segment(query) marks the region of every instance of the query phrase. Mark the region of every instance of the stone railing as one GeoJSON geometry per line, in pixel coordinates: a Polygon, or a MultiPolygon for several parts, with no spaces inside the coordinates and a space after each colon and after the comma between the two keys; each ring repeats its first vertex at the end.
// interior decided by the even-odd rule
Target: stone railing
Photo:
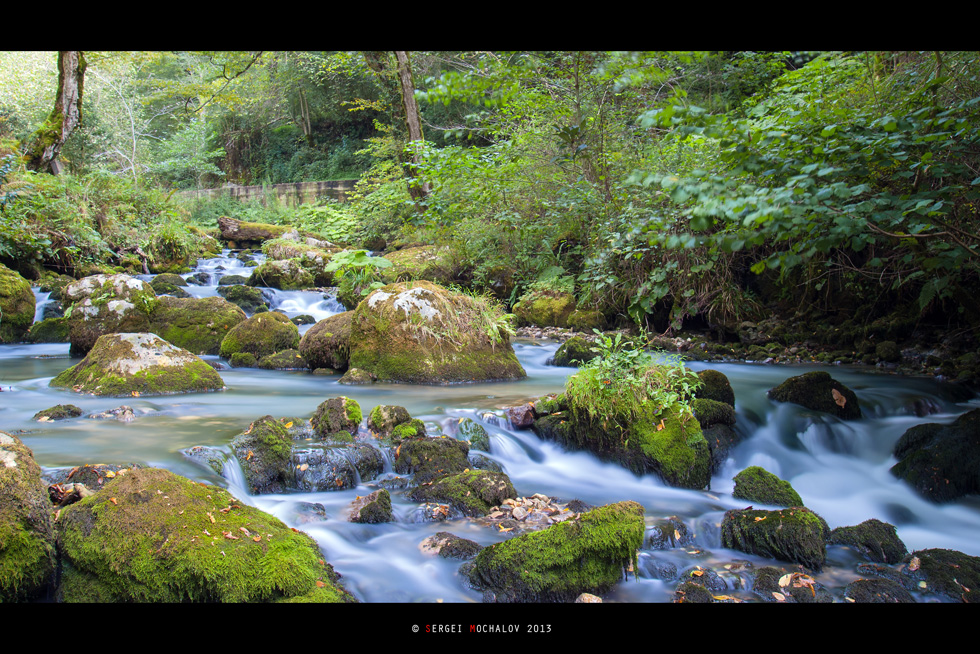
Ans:
{"type": "Polygon", "coordinates": [[[226,195],[243,200],[266,197],[266,193],[275,193],[279,200],[289,205],[301,204],[315,201],[319,197],[330,197],[343,202],[347,200],[347,195],[354,187],[356,180],[338,180],[313,182],[289,183],[260,186],[242,186],[231,184],[218,188],[192,191],[183,191],[178,193],[179,197],[190,198],[206,197],[210,198],[226,195]]]}

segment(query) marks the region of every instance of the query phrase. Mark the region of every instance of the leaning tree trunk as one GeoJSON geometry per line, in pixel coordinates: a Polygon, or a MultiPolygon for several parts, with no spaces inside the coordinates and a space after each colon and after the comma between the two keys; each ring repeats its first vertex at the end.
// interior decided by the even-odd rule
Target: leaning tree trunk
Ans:
{"type": "MultiPolygon", "coordinates": [[[[410,141],[423,141],[421,122],[418,106],[414,93],[414,84],[410,62],[407,51],[395,51],[398,68],[398,73],[405,119],[410,141]]],[[[413,199],[418,200],[425,198],[430,190],[428,183],[421,182],[416,176],[416,166],[418,162],[418,155],[413,153],[410,165],[406,166],[409,176],[409,192],[413,199]]]]}
{"type": "Polygon", "coordinates": [[[83,86],[86,64],[81,51],[60,51],[58,55],[59,79],[59,86],[54,108],[44,123],[32,137],[27,151],[25,164],[29,169],[41,172],[50,172],[55,161],[68,138],[81,121],[83,86]]]}

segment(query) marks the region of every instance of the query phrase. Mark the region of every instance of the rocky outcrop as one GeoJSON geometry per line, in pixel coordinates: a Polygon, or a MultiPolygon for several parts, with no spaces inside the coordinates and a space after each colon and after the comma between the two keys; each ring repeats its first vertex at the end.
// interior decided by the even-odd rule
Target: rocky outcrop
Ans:
{"type": "Polygon", "coordinates": [[[787,507],[800,507],[804,506],[802,499],[789,483],[758,466],[752,466],[743,470],[734,477],[735,486],[731,495],[735,498],[763,504],[787,507]]]}
{"type": "Polygon", "coordinates": [[[153,333],[120,333],[101,336],[83,360],[55,377],[49,384],[54,387],[67,387],[74,391],[99,395],[127,396],[134,395],[157,395],[222,390],[224,384],[219,374],[197,356],[162,339],[153,333]]]}

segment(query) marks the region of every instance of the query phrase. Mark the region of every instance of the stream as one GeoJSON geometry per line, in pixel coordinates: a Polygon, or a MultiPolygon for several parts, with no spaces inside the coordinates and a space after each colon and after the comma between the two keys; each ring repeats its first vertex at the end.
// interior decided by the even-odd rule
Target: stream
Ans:
{"type": "MultiPolygon", "coordinates": [[[[467,416],[483,424],[491,436],[491,456],[508,475],[521,496],[541,493],[566,500],[576,498],[595,506],[631,499],[645,506],[648,526],[668,516],[678,516],[695,535],[695,546],[659,551],[641,549],[637,576],[620,582],[603,600],[607,602],[670,602],[678,580],[658,580],[650,571],[654,562],[672,562],[679,572],[696,565],[720,567],[734,560],[792,567],[720,547],[719,525],[726,510],[746,507],[748,502],[731,498],[733,476],[748,466],[759,465],[792,484],[808,507],[826,519],[831,528],[856,524],[874,518],[894,524],[909,550],[944,547],[980,557],[980,498],[970,497],[943,506],[930,503],[891,475],[893,445],[908,427],[927,422],[947,423],[980,404],[978,399],[963,401],[943,381],[877,373],[869,367],[687,363],[694,371],[712,367],[728,376],[736,396],[737,430],[743,438],[704,492],[670,488],[653,476],[640,477],[586,453],[566,451],[526,430],[512,429],[501,408],[563,389],[566,380],[576,369],[546,365],[559,343],[518,339],[513,345],[528,378],[516,382],[423,386],[399,384],[339,385],[339,376],[317,376],[308,372],[231,368],[219,370],[227,389],[216,393],[130,398],[95,397],[47,387],[50,379],[72,364],[68,344],[0,344],[0,429],[21,437],[45,471],[89,463],[141,464],[166,468],[191,479],[225,486],[244,502],[255,505],[313,536],[349,591],[363,602],[481,602],[482,594],[467,587],[456,573],[460,562],[424,555],[418,545],[427,537],[443,530],[488,546],[508,536],[465,519],[428,523],[416,521],[418,506],[397,489],[391,492],[396,522],[374,526],[346,522],[347,507],[356,498],[378,489],[375,481],[344,491],[248,496],[240,472],[232,460],[221,477],[181,453],[195,445],[217,446],[230,454],[230,441],[261,416],[309,418],[321,401],[343,395],[357,400],[366,416],[376,404],[396,404],[425,421],[430,433],[454,433],[450,425],[467,416]],[[847,422],[794,405],[770,402],[765,391],[790,377],[822,368],[856,392],[864,418],[847,422]],[[80,407],[86,416],[47,424],[31,420],[35,412],[66,402],[80,407]],[[98,420],[85,417],[125,404],[135,409],[136,421],[98,420]],[[297,509],[305,502],[324,506],[326,520],[300,523],[297,509]]],[[[272,308],[292,316],[307,314],[318,320],[344,309],[329,292],[263,290],[272,308]]],[[[826,568],[814,578],[842,597],[842,587],[859,576],[855,567],[865,561],[846,546],[830,546],[826,568]]],[[[185,289],[197,298],[215,294],[219,276],[250,272],[227,252],[221,257],[201,261],[197,272],[209,272],[208,284],[185,289]]],[[[755,602],[748,590],[732,588],[728,593],[755,602]]],[[[918,601],[940,601],[934,596],[918,595],[918,601]]],[[[47,302],[47,294],[36,292],[39,304],[47,302]]]]}

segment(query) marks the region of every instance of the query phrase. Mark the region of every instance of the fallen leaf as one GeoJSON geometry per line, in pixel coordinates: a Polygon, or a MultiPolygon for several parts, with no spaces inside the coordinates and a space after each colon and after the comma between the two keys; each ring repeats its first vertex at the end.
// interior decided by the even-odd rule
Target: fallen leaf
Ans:
{"type": "Polygon", "coordinates": [[[216,520],[212,514],[211,512],[206,512],[206,513],[210,520],[213,525],[216,521],[216,520]]]}
{"type": "Polygon", "coordinates": [[[918,557],[913,557],[910,562],[908,570],[915,571],[919,569],[921,562],[918,557]]]}
{"type": "Polygon", "coordinates": [[[287,423],[286,422],[285,426],[287,429],[292,427],[293,426],[293,422],[291,421],[287,423]]]}
{"type": "Polygon", "coordinates": [[[238,538],[239,537],[233,535],[230,531],[226,532],[223,532],[223,536],[227,539],[237,540],[238,538]]]}
{"type": "Polygon", "coordinates": [[[781,593],[777,592],[772,592],[772,596],[778,601],[783,602],[781,601],[785,601],[785,597],[786,596],[781,593]]]}
{"type": "Polygon", "coordinates": [[[835,389],[832,389],[832,395],[835,402],[839,407],[843,408],[846,404],[847,400],[840,392],[835,389]]]}
{"type": "Polygon", "coordinates": [[[261,536],[257,535],[255,536],[254,536],[252,540],[256,542],[260,542],[261,540],[261,536]]]}
{"type": "Polygon", "coordinates": [[[316,581],[316,586],[321,588],[326,586],[326,585],[323,581],[319,580],[316,581]]]}
{"type": "Polygon", "coordinates": [[[117,500],[115,497],[113,497],[109,499],[114,505],[118,505],[117,500]]]}
{"type": "Polygon", "coordinates": [[[791,583],[793,575],[792,572],[788,574],[784,575],[778,580],[778,585],[782,588],[787,586],[791,583]]]}

